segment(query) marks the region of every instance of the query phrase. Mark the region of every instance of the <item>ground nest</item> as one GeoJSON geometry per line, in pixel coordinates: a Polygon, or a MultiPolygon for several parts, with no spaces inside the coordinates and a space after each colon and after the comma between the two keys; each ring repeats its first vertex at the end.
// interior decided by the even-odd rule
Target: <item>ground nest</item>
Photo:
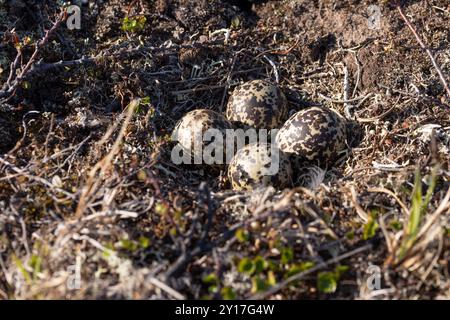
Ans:
{"type": "Polygon", "coordinates": [[[68,30],[59,1],[0,0],[0,247],[0,299],[102,298],[115,299],[259,299],[429,299],[450,298],[449,266],[450,224],[450,106],[444,82],[450,82],[450,6],[446,0],[407,1],[397,4],[384,1],[234,1],[134,0],[89,1],[81,7],[81,29],[68,30]],[[290,115],[313,106],[330,108],[348,120],[347,151],[331,167],[312,162],[297,168],[292,187],[281,189],[269,187],[249,192],[232,191],[225,170],[198,165],[176,165],[171,162],[171,133],[181,116],[194,109],[209,109],[224,114],[229,96],[237,85],[258,78],[277,83],[286,95],[290,115]],[[431,60],[401,15],[413,26],[435,60],[431,60]]]}

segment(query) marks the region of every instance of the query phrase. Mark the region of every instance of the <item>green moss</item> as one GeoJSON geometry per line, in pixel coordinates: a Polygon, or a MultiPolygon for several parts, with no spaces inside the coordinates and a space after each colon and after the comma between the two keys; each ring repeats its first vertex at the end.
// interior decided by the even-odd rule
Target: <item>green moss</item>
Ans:
{"type": "Polygon", "coordinates": [[[134,17],[126,17],[122,20],[122,24],[121,28],[123,31],[135,33],[142,31],[145,27],[147,19],[145,16],[136,16],[134,17]]]}

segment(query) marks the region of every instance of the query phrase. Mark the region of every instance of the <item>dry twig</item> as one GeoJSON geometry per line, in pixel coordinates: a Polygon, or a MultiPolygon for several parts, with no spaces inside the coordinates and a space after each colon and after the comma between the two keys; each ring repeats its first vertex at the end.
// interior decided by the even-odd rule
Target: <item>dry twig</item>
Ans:
{"type": "Polygon", "coordinates": [[[43,48],[49,41],[53,33],[58,29],[61,24],[67,17],[67,12],[63,11],[58,17],[50,29],[46,31],[45,36],[36,44],[35,49],[32,55],[25,66],[21,70],[19,74],[14,78],[13,75],[14,72],[18,66],[18,62],[22,54],[21,50],[18,51],[18,54],[12,66],[9,78],[0,91],[0,102],[6,102],[11,99],[18,87],[22,84],[24,80],[27,76],[37,59],[40,53],[43,48]]]}
{"type": "Polygon", "coordinates": [[[396,6],[399,13],[402,18],[415,37],[421,48],[426,52],[430,59],[439,76],[440,79],[447,93],[447,100],[449,100],[450,102],[450,88],[440,67],[436,61],[431,51],[424,43],[412,24],[409,20],[404,13],[400,3],[398,1],[396,6]]]}
{"type": "Polygon", "coordinates": [[[98,179],[98,176],[103,177],[112,164],[112,160],[119,150],[124,136],[129,123],[130,122],[135,110],[140,102],[136,99],[131,102],[128,107],[127,114],[121,129],[116,139],[114,144],[108,154],[91,169],[89,173],[87,181],[85,185],[81,194],[75,214],[75,219],[80,219],[86,208],[88,203],[92,196],[96,192],[97,188],[101,182],[101,179],[98,179]]]}

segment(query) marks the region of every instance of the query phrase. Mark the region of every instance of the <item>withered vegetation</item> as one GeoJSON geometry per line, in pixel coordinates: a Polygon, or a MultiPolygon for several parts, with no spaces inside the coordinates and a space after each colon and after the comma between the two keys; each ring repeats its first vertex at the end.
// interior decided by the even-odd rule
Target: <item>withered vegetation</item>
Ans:
{"type": "Polygon", "coordinates": [[[450,106],[444,83],[450,81],[450,6],[447,0],[403,1],[400,9],[387,1],[325,0],[242,1],[132,0],[92,1],[82,8],[82,29],[69,31],[59,1],[0,0],[0,299],[104,298],[149,299],[242,299],[253,298],[280,299],[418,299],[450,298],[449,266],[450,226],[450,106]],[[266,188],[249,194],[231,191],[224,172],[201,166],[175,166],[170,159],[170,134],[177,120],[190,110],[202,107],[222,112],[234,86],[252,78],[277,80],[289,99],[291,113],[314,104],[330,107],[349,119],[349,149],[333,166],[323,167],[310,163],[298,168],[292,188],[281,190],[266,188]],[[380,26],[369,29],[370,4],[381,8],[380,26]],[[381,287],[371,287],[378,274],[381,287]],[[415,30],[414,35],[401,13],[415,30]]]}

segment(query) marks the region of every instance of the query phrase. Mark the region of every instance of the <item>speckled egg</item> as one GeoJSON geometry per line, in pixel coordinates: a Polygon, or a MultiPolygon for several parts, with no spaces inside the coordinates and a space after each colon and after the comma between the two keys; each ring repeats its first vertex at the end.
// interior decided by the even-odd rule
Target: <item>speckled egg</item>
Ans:
{"type": "Polygon", "coordinates": [[[324,107],[313,107],[298,112],[289,119],[278,132],[276,138],[276,142],[278,146],[283,152],[296,155],[309,160],[317,160],[327,162],[336,160],[340,152],[346,148],[346,132],[345,121],[336,112],[324,107]]]}
{"type": "Polygon", "coordinates": [[[264,143],[252,143],[237,151],[229,165],[228,172],[228,177],[233,189],[238,190],[252,190],[259,187],[266,186],[272,186],[278,188],[286,187],[290,185],[292,178],[292,171],[290,162],[287,155],[280,152],[276,146],[264,143]],[[276,148],[276,151],[271,148],[276,148]]]}
{"type": "Polygon", "coordinates": [[[233,129],[232,123],[226,119],[223,115],[214,111],[206,109],[198,109],[188,112],[176,125],[172,137],[173,140],[178,142],[184,150],[190,151],[192,157],[202,159],[203,151],[208,145],[214,141],[214,138],[210,141],[205,141],[205,132],[210,129],[217,129],[221,134],[223,139],[223,143],[218,151],[223,153],[224,160],[225,162],[226,138],[226,129],[233,129]],[[196,148],[196,146],[200,146],[200,148],[196,148]]]}
{"type": "Polygon", "coordinates": [[[277,127],[286,119],[288,111],[287,100],[285,96],[278,86],[267,81],[263,80],[254,80],[245,83],[237,87],[232,94],[227,105],[226,116],[230,121],[247,125],[259,129],[272,129],[277,127]]]}

